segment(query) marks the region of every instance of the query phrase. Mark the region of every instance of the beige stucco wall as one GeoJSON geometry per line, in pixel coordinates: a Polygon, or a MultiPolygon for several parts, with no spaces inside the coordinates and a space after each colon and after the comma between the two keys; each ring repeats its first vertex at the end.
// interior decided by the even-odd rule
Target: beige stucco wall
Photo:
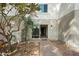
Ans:
{"type": "MultiPolygon", "coordinates": [[[[60,24],[58,24],[61,19],[59,18],[64,18],[62,20],[65,18],[63,17],[68,15],[67,14],[74,10],[74,4],[72,3],[67,3],[69,4],[63,3],[52,3],[54,4],[51,3],[49,4],[48,5],[48,12],[46,13],[41,12],[37,12],[37,17],[33,16],[32,18],[33,18],[34,23],[41,25],[42,24],[47,24],[48,26],[48,39],[55,40],[59,39],[58,38],[58,32],[59,28],[58,30],[59,25],[60,24]],[[52,27],[51,28],[51,26],[52,26],[52,27]]],[[[66,21],[66,18],[65,19],[66,21]]]]}

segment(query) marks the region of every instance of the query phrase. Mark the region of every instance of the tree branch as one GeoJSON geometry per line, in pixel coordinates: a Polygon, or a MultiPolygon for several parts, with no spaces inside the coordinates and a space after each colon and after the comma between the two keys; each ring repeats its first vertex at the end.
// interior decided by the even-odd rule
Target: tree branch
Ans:
{"type": "Polygon", "coordinates": [[[12,5],[11,9],[9,9],[6,15],[8,15],[8,13],[15,7],[13,6],[12,5]]]}
{"type": "Polygon", "coordinates": [[[18,28],[17,26],[18,29],[17,30],[13,30],[12,33],[15,32],[19,31],[20,30],[21,20],[20,18],[18,22],[18,28]]]}

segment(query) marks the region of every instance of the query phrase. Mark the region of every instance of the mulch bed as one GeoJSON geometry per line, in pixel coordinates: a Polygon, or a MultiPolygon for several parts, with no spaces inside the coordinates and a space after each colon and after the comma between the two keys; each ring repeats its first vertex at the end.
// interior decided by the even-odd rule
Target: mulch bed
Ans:
{"type": "Polygon", "coordinates": [[[38,56],[40,54],[39,50],[40,46],[40,43],[38,42],[33,42],[25,43],[27,42],[22,42],[18,44],[17,47],[17,52],[14,54],[11,55],[16,56],[38,56]]]}
{"type": "Polygon", "coordinates": [[[11,52],[5,52],[6,49],[1,53],[2,55],[7,56],[38,56],[40,53],[40,49],[39,51],[40,47],[40,43],[38,42],[19,42],[21,43],[16,43],[12,45],[13,49],[15,48],[15,50],[11,52]]]}

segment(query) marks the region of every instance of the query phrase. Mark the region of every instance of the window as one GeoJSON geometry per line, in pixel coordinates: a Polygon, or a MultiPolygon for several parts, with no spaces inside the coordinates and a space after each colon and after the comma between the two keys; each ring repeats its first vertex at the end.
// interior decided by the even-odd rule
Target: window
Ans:
{"type": "Polygon", "coordinates": [[[33,28],[32,31],[32,38],[39,38],[39,30],[36,26],[36,28],[33,28]]]}
{"type": "Polygon", "coordinates": [[[48,10],[48,5],[46,4],[40,4],[40,8],[41,12],[47,12],[48,10]]]}

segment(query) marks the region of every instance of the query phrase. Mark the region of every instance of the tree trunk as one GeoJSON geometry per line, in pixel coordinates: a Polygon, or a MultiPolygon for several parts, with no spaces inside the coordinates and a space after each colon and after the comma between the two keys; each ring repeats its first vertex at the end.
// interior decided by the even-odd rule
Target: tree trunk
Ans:
{"type": "Polygon", "coordinates": [[[8,52],[11,52],[11,47],[12,49],[11,43],[12,42],[8,41],[8,52]]]}

